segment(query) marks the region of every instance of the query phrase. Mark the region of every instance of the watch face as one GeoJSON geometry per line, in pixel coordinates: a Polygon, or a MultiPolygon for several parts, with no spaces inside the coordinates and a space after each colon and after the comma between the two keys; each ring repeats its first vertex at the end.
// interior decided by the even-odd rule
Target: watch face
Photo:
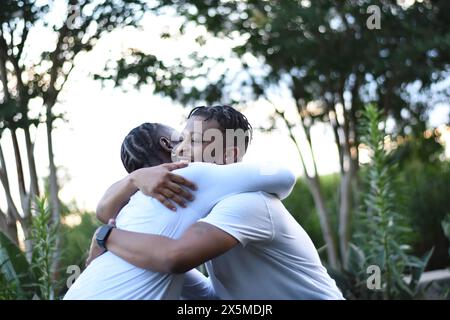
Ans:
{"type": "Polygon", "coordinates": [[[106,240],[111,231],[113,227],[114,226],[109,225],[105,225],[101,227],[97,234],[96,239],[98,245],[102,248],[106,250],[107,250],[106,245],[106,240]]]}
{"type": "Polygon", "coordinates": [[[109,232],[111,228],[111,226],[106,225],[101,227],[97,235],[97,239],[101,241],[103,241],[109,232]]]}

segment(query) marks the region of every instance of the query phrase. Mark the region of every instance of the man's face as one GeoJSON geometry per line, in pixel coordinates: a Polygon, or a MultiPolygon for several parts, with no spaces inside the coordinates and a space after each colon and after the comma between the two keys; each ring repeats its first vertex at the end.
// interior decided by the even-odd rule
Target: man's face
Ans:
{"type": "Polygon", "coordinates": [[[223,163],[224,158],[223,135],[219,128],[221,127],[216,120],[212,119],[206,121],[201,117],[197,116],[193,116],[189,118],[185,127],[181,134],[181,141],[174,149],[174,161],[181,160],[186,160],[192,162],[202,162],[223,163]]]}

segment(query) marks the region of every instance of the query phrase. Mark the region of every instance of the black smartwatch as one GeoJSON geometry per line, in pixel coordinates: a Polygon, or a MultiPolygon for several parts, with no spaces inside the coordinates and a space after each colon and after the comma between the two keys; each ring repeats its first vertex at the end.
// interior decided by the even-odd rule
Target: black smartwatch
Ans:
{"type": "Polygon", "coordinates": [[[106,242],[113,228],[116,228],[112,225],[103,225],[99,230],[97,233],[96,238],[97,243],[102,249],[107,250],[106,246],[106,242]]]}

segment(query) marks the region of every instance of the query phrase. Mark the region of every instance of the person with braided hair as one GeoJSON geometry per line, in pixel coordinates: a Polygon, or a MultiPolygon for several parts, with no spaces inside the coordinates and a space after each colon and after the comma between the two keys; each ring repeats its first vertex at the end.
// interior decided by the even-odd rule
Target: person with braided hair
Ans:
{"type": "MultiPolygon", "coordinates": [[[[223,198],[202,218],[198,220],[176,237],[124,230],[118,225],[109,232],[107,237],[101,236],[93,239],[88,262],[94,263],[107,247],[107,254],[113,254],[140,268],[166,274],[186,274],[181,297],[188,299],[343,299],[342,294],[322,264],[317,251],[308,235],[281,203],[280,198],[264,191],[236,193],[223,198]],[[209,278],[192,269],[205,263],[209,278]]],[[[185,127],[172,151],[172,160],[186,160],[193,163],[208,162],[217,164],[224,168],[246,163],[241,162],[251,139],[251,127],[245,116],[230,106],[197,107],[190,113],[185,127]]],[[[177,203],[182,207],[176,215],[184,215],[197,199],[186,205],[186,200],[190,200],[190,195],[185,187],[180,187],[174,180],[174,174],[165,169],[143,168],[134,172],[108,189],[98,206],[97,217],[105,223],[115,216],[137,190],[156,199],[167,208],[177,210],[177,203]]],[[[229,184],[238,185],[249,180],[248,174],[235,172],[225,184],[223,177],[214,177],[209,183],[202,186],[188,175],[183,177],[196,183],[199,193],[203,188],[216,189],[227,189],[229,184]]],[[[261,167],[262,172],[269,176],[279,169],[261,167]]]]}
{"type": "MultiPolygon", "coordinates": [[[[132,195],[129,201],[121,210],[117,218],[116,226],[123,230],[148,234],[161,235],[175,239],[179,238],[186,229],[207,214],[217,202],[228,196],[243,192],[264,191],[284,199],[291,191],[295,181],[293,174],[285,168],[278,168],[276,173],[270,175],[264,174],[261,165],[245,163],[236,163],[225,166],[209,163],[196,162],[175,171],[179,176],[196,182],[199,189],[195,200],[186,208],[177,213],[172,212],[154,198],[145,195],[139,191],[132,195]],[[246,179],[234,184],[235,176],[245,177],[246,179]],[[214,186],[214,181],[220,181],[222,186],[214,186]]],[[[111,252],[106,252],[92,262],[88,266],[66,293],[64,300],[83,299],[179,299],[185,277],[196,279],[199,271],[191,270],[185,275],[180,275],[146,270],[133,265],[111,252]]],[[[156,123],[145,123],[132,130],[124,139],[121,149],[121,158],[126,171],[131,173],[137,170],[171,162],[172,139],[178,135],[172,128],[156,123]]],[[[111,232],[111,226],[105,227],[111,232]]]]}
{"type": "Polygon", "coordinates": [[[133,129],[125,138],[121,147],[121,159],[125,169],[129,173],[141,168],[156,166],[163,163],[168,163],[172,162],[171,157],[172,146],[174,137],[177,140],[178,134],[174,129],[159,123],[145,123],[133,129]]]}

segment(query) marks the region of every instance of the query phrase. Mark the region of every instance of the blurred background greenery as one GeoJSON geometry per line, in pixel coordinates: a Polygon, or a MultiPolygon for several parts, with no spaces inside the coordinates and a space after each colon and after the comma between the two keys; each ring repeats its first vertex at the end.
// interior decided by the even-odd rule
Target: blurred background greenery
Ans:
{"type": "MultiPolygon", "coordinates": [[[[402,202],[404,207],[402,211],[407,216],[414,230],[414,234],[408,242],[413,248],[416,255],[420,256],[435,246],[435,250],[428,266],[430,270],[449,267],[450,262],[448,252],[449,242],[444,233],[441,223],[449,212],[449,206],[448,201],[450,194],[448,186],[450,185],[450,167],[448,162],[429,164],[414,160],[409,163],[399,172],[400,188],[404,190],[402,202]]],[[[321,232],[318,217],[315,211],[313,200],[304,181],[299,179],[290,197],[285,200],[284,204],[300,224],[305,228],[318,249],[325,244],[321,232]]],[[[340,178],[336,175],[323,176],[323,185],[328,207],[333,208],[336,213],[337,203],[337,192],[340,178]]],[[[334,223],[333,228],[338,228],[334,223]]]]}

